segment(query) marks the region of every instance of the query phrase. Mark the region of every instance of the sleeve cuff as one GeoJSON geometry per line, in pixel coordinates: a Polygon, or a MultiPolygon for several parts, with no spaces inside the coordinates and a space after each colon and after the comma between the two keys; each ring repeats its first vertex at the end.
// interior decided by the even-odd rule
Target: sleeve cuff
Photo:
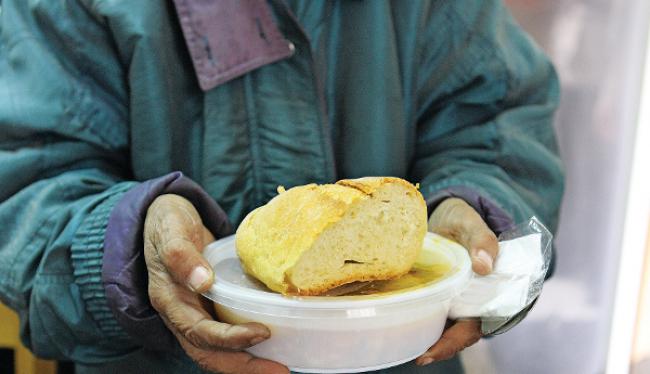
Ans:
{"type": "Polygon", "coordinates": [[[201,216],[204,224],[216,238],[222,237],[232,232],[228,217],[218,204],[197,184],[178,171],[139,184],[124,194],[111,211],[104,237],[104,252],[102,268],[102,278],[108,306],[123,329],[140,344],[146,347],[164,350],[175,346],[176,341],[171,333],[166,327],[155,309],[151,306],[148,295],[148,279],[143,250],[143,228],[148,208],[155,198],[163,194],[171,193],[185,197],[194,205],[201,216]]]}
{"type": "Polygon", "coordinates": [[[122,197],[135,183],[124,182],[117,185],[106,191],[107,197],[96,206],[79,227],[73,239],[71,246],[71,257],[73,268],[73,274],[75,282],[78,286],[87,311],[97,323],[101,331],[111,340],[129,340],[129,336],[119,325],[108,305],[102,279],[102,264],[104,236],[111,211],[115,205],[122,197]]]}

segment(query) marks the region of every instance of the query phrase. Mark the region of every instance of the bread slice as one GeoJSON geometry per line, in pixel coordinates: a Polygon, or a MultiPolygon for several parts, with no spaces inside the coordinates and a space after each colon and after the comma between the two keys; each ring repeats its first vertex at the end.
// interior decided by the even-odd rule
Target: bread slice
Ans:
{"type": "Polygon", "coordinates": [[[427,209],[423,198],[417,188],[405,180],[389,177],[368,177],[354,180],[342,180],[334,184],[297,186],[286,191],[279,189],[280,194],[266,204],[249,213],[238,228],[236,235],[236,248],[245,271],[265,284],[270,289],[284,294],[305,295],[317,295],[344,284],[357,281],[384,280],[399,277],[410,270],[422,246],[427,227],[427,209]]]}

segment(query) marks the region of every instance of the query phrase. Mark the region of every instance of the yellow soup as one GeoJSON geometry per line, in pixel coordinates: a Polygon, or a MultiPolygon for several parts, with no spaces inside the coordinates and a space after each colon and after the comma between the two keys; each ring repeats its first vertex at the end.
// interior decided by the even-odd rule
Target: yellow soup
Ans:
{"type": "Polygon", "coordinates": [[[399,278],[390,280],[366,282],[357,282],[341,286],[328,292],[326,296],[339,296],[382,295],[408,291],[434,283],[448,276],[452,269],[451,265],[445,256],[432,250],[425,249],[421,251],[419,256],[411,270],[406,274],[399,278]]]}

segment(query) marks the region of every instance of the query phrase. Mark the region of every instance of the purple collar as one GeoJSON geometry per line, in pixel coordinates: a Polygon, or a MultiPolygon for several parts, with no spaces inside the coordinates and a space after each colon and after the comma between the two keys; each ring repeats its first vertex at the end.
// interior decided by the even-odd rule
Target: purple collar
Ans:
{"type": "Polygon", "coordinates": [[[294,50],[293,44],[284,38],[275,24],[269,6],[265,0],[174,0],[181,26],[193,63],[200,87],[205,91],[212,89],[218,85],[247,73],[260,67],[291,56],[294,50]]]}

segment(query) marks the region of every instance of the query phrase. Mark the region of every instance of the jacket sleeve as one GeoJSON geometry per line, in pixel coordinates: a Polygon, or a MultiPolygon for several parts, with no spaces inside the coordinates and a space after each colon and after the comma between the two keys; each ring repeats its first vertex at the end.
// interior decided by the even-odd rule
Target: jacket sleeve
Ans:
{"type": "MultiPolygon", "coordinates": [[[[563,191],[563,170],[558,153],[552,120],[558,101],[558,81],[552,65],[534,43],[515,23],[500,1],[493,0],[477,2],[469,1],[446,1],[434,3],[424,14],[418,82],[417,142],[415,159],[412,168],[412,180],[418,180],[431,210],[443,199],[452,196],[462,198],[475,208],[497,235],[536,215],[553,233],[557,227],[558,212],[563,191]]],[[[526,315],[531,305],[501,327],[483,324],[483,332],[500,333],[512,327],[526,315]]],[[[553,270],[553,257],[547,278],[553,270]]]]}
{"type": "Polygon", "coordinates": [[[558,154],[552,121],[558,100],[558,81],[552,65],[532,41],[514,22],[508,12],[498,0],[483,1],[447,1],[435,3],[426,11],[421,41],[421,60],[418,78],[418,135],[415,159],[412,168],[413,180],[420,180],[423,195],[428,198],[431,208],[444,197],[455,196],[463,198],[479,211],[497,234],[535,215],[553,232],[556,228],[560,202],[563,190],[563,169],[558,154]]]}
{"type": "MultiPolygon", "coordinates": [[[[129,180],[128,141],[128,114],[125,104],[126,97],[120,65],[113,56],[109,42],[100,25],[90,20],[85,9],[75,2],[28,2],[17,0],[4,0],[0,17],[0,205],[0,299],[20,314],[22,342],[39,356],[93,363],[131,352],[136,347],[115,321],[106,305],[96,304],[88,312],[86,305],[102,293],[100,277],[88,273],[75,276],[71,248],[102,248],[104,229],[112,206],[136,183],[129,180]]],[[[101,251],[77,259],[77,263],[101,265],[101,251]]]]}
{"type": "MultiPolygon", "coordinates": [[[[41,357],[70,360],[91,364],[114,359],[138,349],[144,344],[134,333],[140,324],[166,331],[148,302],[141,252],[142,224],[148,204],[157,194],[181,191],[198,198],[206,209],[217,213],[222,224],[226,217],[198,186],[178,173],[142,183],[134,180],[129,161],[128,67],[121,58],[103,20],[78,1],[41,1],[3,0],[0,14],[0,300],[18,312],[21,322],[21,337],[24,344],[41,357]],[[109,221],[113,222],[112,249],[104,252],[104,244],[109,221]],[[106,260],[114,267],[124,266],[125,272],[104,274],[106,260]],[[124,288],[131,293],[125,297],[124,288]]],[[[217,236],[225,226],[215,222],[211,231],[217,236]]]]}

